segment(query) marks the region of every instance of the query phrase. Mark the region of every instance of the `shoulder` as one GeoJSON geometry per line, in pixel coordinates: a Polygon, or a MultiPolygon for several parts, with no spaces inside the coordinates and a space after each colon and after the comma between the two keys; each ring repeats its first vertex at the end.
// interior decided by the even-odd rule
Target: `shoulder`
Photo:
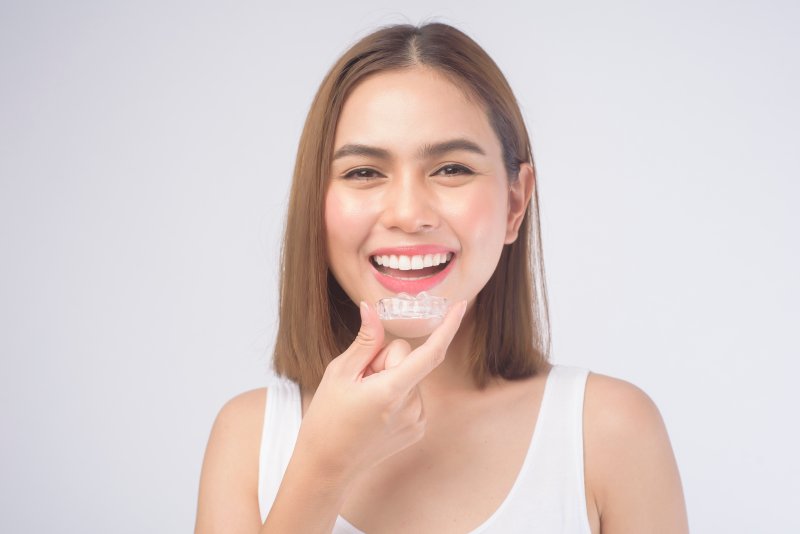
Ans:
{"type": "Polygon", "coordinates": [[[235,468],[246,470],[242,475],[257,476],[251,468],[254,461],[257,469],[258,451],[260,444],[266,400],[266,388],[260,388],[237,395],[224,404],[220,410],[213,424],[204,462],[204,470],[210,460],[223,460],[228,469],[235,468]]]}
{"type": "Polygon", "coordinates": [[[660,414],[654,402],[644,391],[629,382],[600,374],[590,373],[587,379],[585,397],[585,430],[599,432],[620,437],[626,433],[636,434],[635,430],[643,424],[652,427],[663,426],[660,414]]]}
{"type": "Polygon", "coordinates": [[[243,432],[249,434],[254,430],[253,426],[260,426],[263,419],[265,408],[267,388],[259,388],[239,394],[225,403],[220,410],[214,423],[214,429],[226,434],[243,432]]]}
{"type": "Polygon", "coordinates": [[[586,476],[587,496],[596,507],[604,532],[683,532],[687,531],[684,501],[678,471],[665,425],[658,409],[650,397],[639,388],[623,380],[592,373],[587,379],[584,407],[585,472],[586,476]]]}
{"type": "Polygon", "coordinates": [[[266,399],[266,388],[260,388],[242,393],[232,398],[224,404],[217,415],[212,427],[206,456],[223,454],[228,455],[235,451],[238,457],[252,458],[252,453],[257,453],[260,443],[266,399]]]}
{"type": "Polygon", "coordinates": [[[627,470],[636,467],[632,464],[645,459],[636,457],[647,453],[651,454],[654,448],[662,449],[669,445],[665,427],[658,409],[650,397],[642,390],[629,382],[603,375],[590,373],[586,385],[584,405],[584,443],[586,462],[586,478],[600,498],[616,485],[615,479],[627,470]]]}
{"type": "Polygon", "coordinates": [[[266,399],[266,387],[240,394],[226,402],[220,410],[214,422],[204,458],[201,476],[197,516],[197,531],[207,532],[240,531],[233,526],[260,524],[257,499],[259,453],[266,399]]]}

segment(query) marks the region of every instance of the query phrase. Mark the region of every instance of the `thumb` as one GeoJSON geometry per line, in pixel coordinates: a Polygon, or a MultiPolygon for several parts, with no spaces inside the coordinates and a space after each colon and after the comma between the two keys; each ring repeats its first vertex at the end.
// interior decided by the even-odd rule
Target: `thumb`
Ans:
{"type": "Polygon", "coordinates": [[[348,370],[356,374],[360,374],[370,363],[383,346],[384,338],[384,328],[375,310],[366,303],[362,301],[359,306],[361,319],[361,327],[354,341],[342,355],[348,370]]]}

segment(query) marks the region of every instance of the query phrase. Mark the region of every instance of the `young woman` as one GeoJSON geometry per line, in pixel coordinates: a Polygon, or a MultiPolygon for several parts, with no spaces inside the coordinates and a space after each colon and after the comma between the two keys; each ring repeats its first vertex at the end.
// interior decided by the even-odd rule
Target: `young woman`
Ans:
{"type": "Polygon", "coordinates": [[[430,24],[419,27],[404,25],[381,29],[358,42],[336,63],[321,85],[307,118],[296,160],[282,259],[280,322],[274,362],[281,379],[268,388],[239,395],[222,408],[214,425],[202,468],[196,533],[516,533],[682,533],[688,530],[680,480],[667,434],[656,407],[644,393],[628,383],[575,368],[548,364],[548,323],[539,228],[536,180],[528,135],[511,89],[495,64],[475,42],[447,24],[430,24]],[[410,335],[394,322],[379,320],[374,304],[383,297],[423,291],[449,299],[448,315],[410,335]]]}

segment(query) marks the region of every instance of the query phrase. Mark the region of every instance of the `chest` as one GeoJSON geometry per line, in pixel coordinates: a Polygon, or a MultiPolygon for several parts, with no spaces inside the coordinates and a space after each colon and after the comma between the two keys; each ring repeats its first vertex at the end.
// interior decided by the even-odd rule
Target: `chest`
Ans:
{"type": "Polygon", "coordinates": [[[340,515],[361,530],[370,533],[416,532],[468,532],[478,527],[493,515],[509,494],[525,461],[534,432],[541,402],[542,385],[529,380],[489,402],[461,404],[458,409],[425,405],[428,421],[425,438],[376,466],[354,484],[340,515]]]}

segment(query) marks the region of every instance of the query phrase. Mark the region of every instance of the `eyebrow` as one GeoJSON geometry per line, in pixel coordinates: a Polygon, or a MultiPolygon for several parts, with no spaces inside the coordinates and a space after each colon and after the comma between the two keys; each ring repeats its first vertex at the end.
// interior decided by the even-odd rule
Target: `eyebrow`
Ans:
{"type": "MultiPolygon", "coordinates": [[[[477,144],[465,138],[459,138],[437,143],[423,145],[418,152],[417,159],[423,159],[440,156],[447,153],[460,150],[475,153],[481,155],[486,155],[485,151],[477,144]]],[[[391,153],[387,149],[361,144],[345,144],[334,153],[332,160],[336,160],[348,156],[366,156],[386,160],[391,159],[391,153]]]]}

